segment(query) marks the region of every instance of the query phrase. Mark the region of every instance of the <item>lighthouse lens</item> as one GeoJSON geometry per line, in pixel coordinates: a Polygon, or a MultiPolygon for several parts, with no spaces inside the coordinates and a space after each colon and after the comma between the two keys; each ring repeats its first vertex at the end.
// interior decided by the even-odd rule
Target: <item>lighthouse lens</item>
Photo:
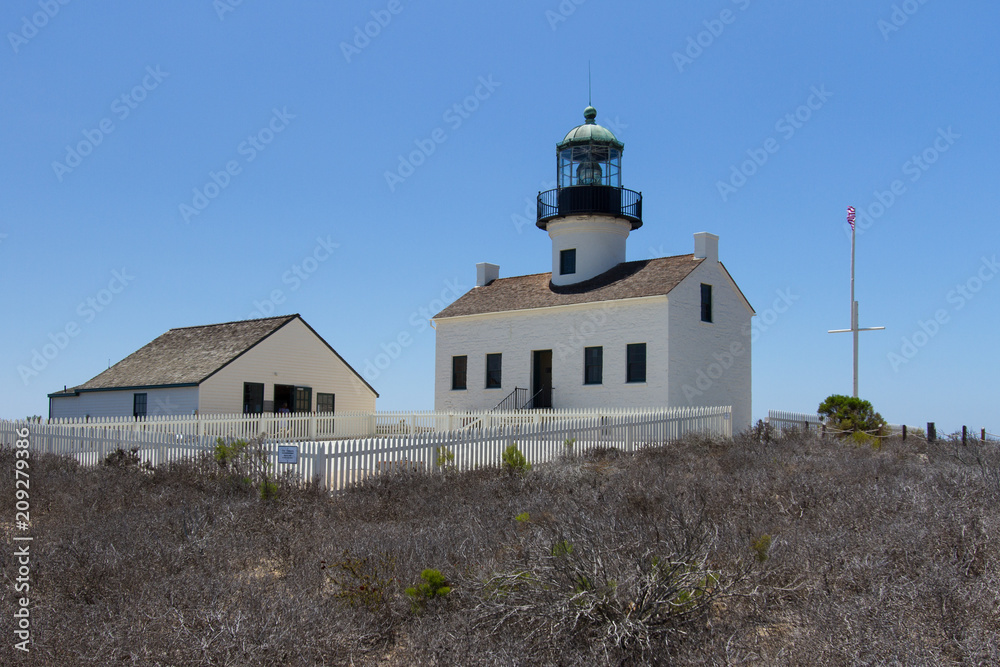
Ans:
{"type": "Polygon", "coordinates": [[[600,165],[597,162],[589,161],[581,164],[577,173],[577,180],[579,185],[597,185],[601,183],[602,173],[600,165]]]}

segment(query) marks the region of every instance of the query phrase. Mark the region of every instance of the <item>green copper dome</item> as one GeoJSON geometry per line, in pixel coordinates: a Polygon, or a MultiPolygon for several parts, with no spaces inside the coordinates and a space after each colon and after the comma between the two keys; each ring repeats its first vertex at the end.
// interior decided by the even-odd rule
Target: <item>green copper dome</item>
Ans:
{"type": "Polygon", "coordinates": [[[586,144],[600,144],[610,146],[622,152],[624,145],[614,135],[611,131],[604,127],[595,123],[597,112],[594,107],[588,106],[584,111],[585,123],[570,130],[562,141],[557,145],[557,149],[561,150],[568,147],[586,144]]]}

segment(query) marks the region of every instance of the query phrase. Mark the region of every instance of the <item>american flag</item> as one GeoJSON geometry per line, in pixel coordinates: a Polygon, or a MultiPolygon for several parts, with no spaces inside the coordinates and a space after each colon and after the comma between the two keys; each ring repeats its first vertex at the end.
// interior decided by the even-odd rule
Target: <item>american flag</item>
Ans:
{"type": "Polygon", "coordinates": [[[855,228],[855,216],[856,210],[852,205],[847,208],[847,220],[851,227],[853,232],[855,228]]]}

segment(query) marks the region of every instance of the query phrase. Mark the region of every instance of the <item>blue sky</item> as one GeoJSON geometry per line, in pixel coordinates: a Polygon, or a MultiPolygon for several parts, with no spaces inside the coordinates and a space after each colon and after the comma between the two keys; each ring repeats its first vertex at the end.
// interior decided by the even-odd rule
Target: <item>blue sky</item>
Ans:
{"type": "Polygon", "coordinates": [[[380,391],[379,409],[432,408],[434,336],[425,319],[475,283],[475,262],[495,262],[505,277],[550,270],[550,241],[533,223],[534,195],[554,183],[556,142],[580,121],[588,99],[588,60],[597,119],[624,140],[623,186],[644,192],[644,225],[629,238],[628,259],[689,253],[695,231],[718,233],[721,258],[757,311],[753,349],[753,410],[813,411],[826,395],[852,391],[851,339],[826,330],[849,327],[850,238],[845,232],[845,206],[859,208],[857,288],[862,326],[886,326],[886,331],[861,334],[861,391],[890,422],[999,430],[996,390],[1000,287],[997,167],[1000,69],[993,27],[1000,22],[997,3],[931,0],[810,2],[731,0],[691,3],[612,3],[602,0],[484,3],[381,1],[356,3],[215,1],[101,3],[11,0],[0,11],[0,98],[3,177],[0,181],[0,302],[6,315],[0,359],[0,417],[47,414],[47,393],[90,378],[172,327],[232,321],[260,314],[299,313],[380,391]]]}

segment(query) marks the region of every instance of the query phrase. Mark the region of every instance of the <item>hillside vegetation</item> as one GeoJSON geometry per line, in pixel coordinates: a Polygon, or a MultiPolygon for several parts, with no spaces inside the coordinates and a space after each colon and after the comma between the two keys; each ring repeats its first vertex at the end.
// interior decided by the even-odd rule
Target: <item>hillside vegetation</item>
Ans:
{"type": "Polygon", "coordinates": [[[85,469],[66,459],[38,455],[31,459],[32,546],[31,580],[32,652],[12,652],[14,456],[10,449],[0,450],[4,527],[2,607],[5,664],[66,665],[331,665],[1000,664],[1000,454],[994,444],[886,440],[879,449],[798,433],[769,439],[759,430],[720,442],[694,438],[628,456],[605,450],[523,470],[500,467],[465,473],[383,475],[334,496],[278,484],[262,493],[211,460],[148,471],[120,456],[112,466],[85,469]]]}

